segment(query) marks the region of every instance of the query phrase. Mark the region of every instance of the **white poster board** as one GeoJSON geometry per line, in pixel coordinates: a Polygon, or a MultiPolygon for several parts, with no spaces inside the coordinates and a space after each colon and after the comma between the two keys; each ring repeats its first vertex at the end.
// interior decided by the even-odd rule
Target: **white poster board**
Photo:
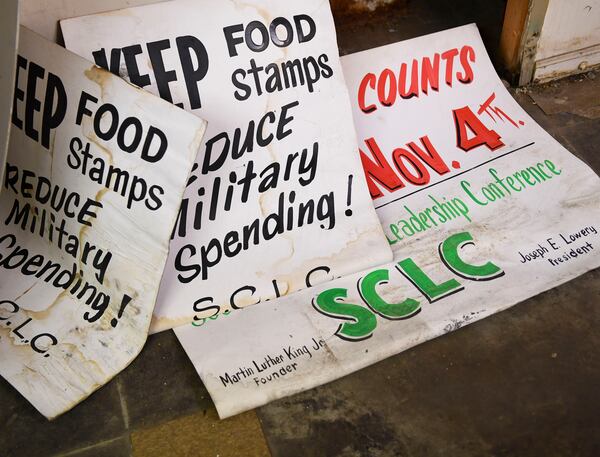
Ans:
{"type": "Polygon", "coordinates": [[[160,2],[168,0],[53,0],[20,0],[20,23],[24,26],[53,42],[61,43],[59,21],[63,19],[113,10],[120,8],[124,8],[160,2]]]}
{"type": "Polygon", "coordinates": [[[370,200],[358,157],[348,96],[340,65],[333,21],[328,1],[310,0],[299,2],[256,0],[240,3],[217,0],[182,0],[60,21],[67,48],[123,76],[139,86],[209,121],[203,150],[199,153],[182,206],[151,330],[158,331],[266,301],[391,259],[391,253],[370,200]]]}
{"type": "Polygon", "coordinates": [[[18,0],[5,0],[2,5],[2,14],[0,14],[0,176],[4,176],[4,169],[8,146],[8,142],[11,122],[10,121],[12,109],[12,96],[14,85],[14,80],[16,56],[18,39],[18,25],[19,7],[18,0]]]}
{"type": "Polygon", "coordinates": [[[600,266],[600,178],[537,125],[512,98],[495,73],[475,25],[471,25],[343,57],[344,70],[352,99],[355,123],[369,187],[394,254],[393,262],[330,282],[268,304],[178,328],[176,332],[213,399],[222,418],[338,378],[425,341],[457,329],[488,316],[600,266]]]}
{"type": "Polygon", "coordinates": [[[186,183],[205,130],[205,121],[177,108],[21,27],[15,87],[13,119],[6,173],[0,201],[0,373],[43,414],[51,419],[74,406],[125,368],[141,350],[146,338],[168,250],[168,243],[186,183]]]}

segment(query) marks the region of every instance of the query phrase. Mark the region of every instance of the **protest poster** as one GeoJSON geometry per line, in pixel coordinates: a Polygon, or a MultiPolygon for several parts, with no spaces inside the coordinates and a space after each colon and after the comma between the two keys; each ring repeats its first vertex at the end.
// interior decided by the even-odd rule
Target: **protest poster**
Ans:
{"type": "Polygon", "coordinates": [[[18,17],[19,9],[18,0],[6,0],[3,6],[3,13],[0,17],[0,176],[4,176],[4,169],[8,145],[8,141],[10,128],[10,120],[12,105],[12,94],[18,35],[18,17]]]}
{"type": "Polygon", "coordinates": [[[49,419],[61,414],[106,383],[134,359],[144,346],[168,250],[168,243],[189,174],[205,130],[205,121],[137,88],[21,26],[16,68],[12,122],[7,163],[0,198],[0,348],[0,374],[49,419]]]}
{"type": "Polygon", "coordinates": [[[359,160],[348,95],[340,65],[334,25],[328,1],[283,2],[275,0],[251,0],[243,3],[214,0],[183,0],[134,8],[60,21],[67,48],[208,121],[204,147],[199,154],[181,208],[151,330],[158,331],[210,317],[289,294],[297,290],[391,260],[392,255],[373,208],[359,160]]]}
{"type": "Polygon", "coordinates": [[[222,418],[338,378],[428,340],[463,327],[600,266],[600,180],[596,174],[537,125],[512,98],[495,73],[475,25],[470,25],[346,56],[342,62],[351,98],[361,157],[371,196],[394,254],[393,262],[359,272],[266,304],[175,329],[177,335],[211,395],[222,418]]]}

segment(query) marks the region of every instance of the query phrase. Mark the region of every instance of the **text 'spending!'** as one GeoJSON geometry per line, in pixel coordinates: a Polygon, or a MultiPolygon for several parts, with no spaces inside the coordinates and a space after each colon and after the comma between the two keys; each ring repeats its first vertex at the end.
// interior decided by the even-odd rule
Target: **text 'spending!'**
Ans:
{"type": "Polygon", "coordinates": [[[254,0],[241,4],[216,0],[180,0],[60,21],[66,47],[158,96],[208,120],[208,129],[182,203],[151,329],[159,331],[283,297],[299,290],[391,259],[391,252],[374,209],[359,158],[348,93],[342,73],[330,3],[319,0],[290,1],[254,0]]]}

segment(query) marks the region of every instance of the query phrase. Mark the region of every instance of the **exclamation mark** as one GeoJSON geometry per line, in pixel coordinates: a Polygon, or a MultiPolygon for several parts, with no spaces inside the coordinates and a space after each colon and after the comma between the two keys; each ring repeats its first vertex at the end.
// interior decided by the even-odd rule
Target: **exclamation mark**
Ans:
{"type": "Polygon", "coordinates": [[[113,318],[111,321],[111,325],[114,329],[116,327],[119,321],[119,320],[122,316],[127,305],[128,305],[132,298],[127,295],[124,295],[121,303],[117,318],[113,318]]]}
{"type": "Polygon", "coordinates": [[[198,178],[199,177],[194,174],[196,172],[198,168],[198,164],[196,163],[194,163],[191,170],[190,175],[187,182],[186,187],[188,187],[195,182],[198,178]]]}
{"type": "Polygon", "coordinates": [[[353,175],[349,175],[348,178],[347,202],[348,209],[345,211],[345,215],[349,217],[352,216],[353,212],[352,211],[349,207],[351,206],[352,194],[352,187],[353,175]]]}

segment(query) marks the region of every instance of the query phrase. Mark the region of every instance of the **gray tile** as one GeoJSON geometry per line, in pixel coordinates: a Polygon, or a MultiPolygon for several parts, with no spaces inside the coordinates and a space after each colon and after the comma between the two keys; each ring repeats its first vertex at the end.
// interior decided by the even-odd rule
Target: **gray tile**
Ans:
{"type": "Polygon", "coordinates": [[[129,435],[127,435],[113,440],[95,445],[77,451],[66,453],[58,454],[54,457],[129,457],[132,455],[131,446],[129,435]]]}
{"type": "Polygon", "coordinates": [[[43,457],[80,448],[121,436],[125,430],[118,393],[114,383],[109,384],[93,394],[86,400],[67,413],[50,422],[38,412],[4,380],[0,378],[0,444],[0,456],[14,456],[43,457]]]}
{"type": "Polygon", "coordinates": [[[167,331],[159,334],[150,336],[142,352],[134,362],[117,377],[127,412],[130,430],[150,426],[212,407],[212,401],[187,356],[172,331],[167,331]]]}
{"type": "Polygon", "coordinates": [[[538,124],[559,141],[563,140],[562,139],[558,132],[562,128],[566,126],[575,126],[586,121],[586,118],[570,113],[557,113],[550,116],[545,114],[543,111],[527,93],[520,90],[515,91],[514,89],[510,92],[516,100],[521,106],[538,124]]]}
{"type": "Polygon", "coordinates": [[[596,439],[600,426],[600,396],[596,393],[600,380],[600,335],[597,331],[600,321],[600,270],[596,270],[565,285],[529,300],[509,310],[412,349],[330,384],[263,407],[259,411],[266,437],[274,457],[309,455],[395,456],[400,455],[425,456],[563,456],[590,457],[600,455],[600,442],[596,439]]]}
{"type": "Polygon", "coordinates": [[[545,113],[550,116],[560,113],[572,113],[588,119],[600,119],[600,72],[596,71],[592,71],[587,73],[573,76],[548,83],[547,84],[531,86],[528,91],[529,95],[545,113]]]}
{"type": "Polygon", "coordinates": [[[590,166],[598,174],[600,174],[600,119],[584,121],[576,125],[562,127],[557,131],[566,141],[566,147],[590,166]]]}
{"type": "MultiPolygon", "coordinates": [[[[385,408],[375,407],[368,400],[373,397],[373,392],[366,392],[362,389],[357,389],[357,385],[365,381],[367,376],[369,380],[377,379],[380,373],[374,368],[365,376],[358,373],[324,386],[301,393],[289,398],[280,400],[261,408],[257,411],[263,426],[263,430],[273,457],[317,457],[356,456],[400,457],[410,455],[401,435],[385,408]]],[[[380,388],[380,382],[368,382],[376,388],[380,388]]]]}

